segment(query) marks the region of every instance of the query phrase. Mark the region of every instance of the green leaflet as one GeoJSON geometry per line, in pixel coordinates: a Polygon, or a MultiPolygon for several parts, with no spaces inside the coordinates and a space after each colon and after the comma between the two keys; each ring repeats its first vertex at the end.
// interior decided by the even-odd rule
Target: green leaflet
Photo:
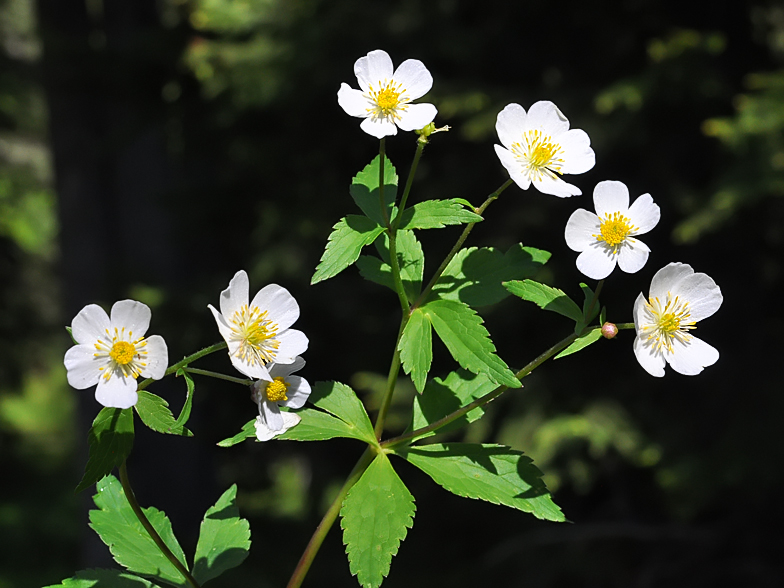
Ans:
{"type": "Polygon", "coordinates": [[[536,282],[532,280],[527,279],[522,281],[510,281],[503,284],[506,289],[513,294],[525,300],[533,302],[543,309],[558,313],[571,319],[578,323],[582,321],[583,317],[583,312],[572,299],[559,289],[555,288],[536,282]]]}
{"type": "Polygon", "coordinates": [[[406,374],[410,374],[416,389],[420,393],[424,390],[432,360],[432,336],[430,322],[422,308],[416,308],[411,314],[402,334],[398,347],[403,368],[406,374]]]}
{"type": "Polygon", "coordinates": [[[74,577],[64,580],[61,584],[49,586],[45,588],[160,588],[158,584],[155,584],[150,581],[128,573],[112,569],[90,569],[77,572],[74,577]]]}
{"type": "Polygon", "coordinates": [[[379,164],[380,156],[376,156],[368,165],[353,178],[350,188],[351,196],[365,215],[381,226],[386,226],[393,213],[393,205],[396,199],[398,180],[395,168],[387,156],[385,157],[384,166],[384,208],[382,208],[379,196],[379,164]],[[385,218],[384,209],[387,213],[385,218]]]}
{"type": "Polygon", "coordinates": [[[329,237],[325,251],[317,268],[311,280],[311,285],[335,276],[357,260],[363,247],[372,243],[385,229],[372,220],[364,216],[348,215],[337,223],[329,237]]]}
{"type": "Polygon", "coordinates": [[[480,222],[484,218],[465,208],[462,203],[455,200],[428,200],[416,204],[403,212],[399,229],[438,229],[450,225],[454,225],[480,222]]]}
{"type": "Polygon", "coordinates": [[[415,510],[414,498],[400,479],[384,453],[379,453],[347,495],[340,511],[344,542],[352,575],[356,575],[360,585],[367,588],[379,587],[389,572],[392,557],[397,554],[400,542],[405,539],[408,529],[412,527],[415,510]]]}
{"type": "Polygon", "coordinates": [[[511,388],[518,388],[522,385],[505,363],[495,353],[495,347],[490,338],[488,332],[482,324],[482,319],[470,308],[465,304],[448,300],[433,300],[420,307],[430,321],[438,335],[460,366],[476,374],[482,373],[495,383],[505,385],[511,388]]]}
{"type": "Polygon", "coordinates": [[[201,584],[220,575],[225,571],[239,565],[247,558],[250,545],[250,529],[248,521],[239,517],[239,511],[236,505],[237,485],[232,485],[218,500],[215,505],[208,509],[201,524],[199,537],[195,555],[192,575],[201,584]]]}
{"type": "Polygon", "coordinates": [[[308,441],[317,441],[330,439],[338,437],[357,439],[361,441],[368,442],[366,430],[362,427],[357,427],[325,412],[318,410],[308,408],[295,411],[302,418],[301,422],[276,438],[283,440],[308,441]]]}
{"type": "Polygon", "coordinates": [[[494,444],[447,443],[422,446],[412,446],[396,450],[396,454],[418,467],[444,488],[460,496],[484,500],[497,504],[502,504],[532,514],[540,519],[562,522],[566,519],[553,500],[541,478],[541,473],[533,464],[531,459],[508,447],[494,444]]]}
{"type": "Polygon", "coordinates": [[[140,390],[138,393],[139,397],[135,409],[144,424],[153,430],[162,433],[178,435],[190,437],[194,435],[192,432],[177,422],[168,407],[168,402],[162,398],[145,390],[140,390]]]}
{"type": "Polygon", "coordinates": [[[186,393],[186,399],[180,414],[176,420],[176,425],[185,427],[184,426],[187,422],[190,416],[193,400],[193,396],[195,389],[195,385],[190,375],[184,369],[179,369],[176,373],[177,378],[178,377],[182,376],[186,383],[187,392],[186,393]]]}
{"type": "Polygon", "coordinates": [[[98,413],[88,434],[89,454],[83,477],[74,491],[78,493],[89,487],[111,472],[114,467],[118,467],[132,451],[134,437],[133,416],[133,409],[122,409],[105,407],[98,413]]]}
{"type": "MultiPolygon", "coordinates": [[[[186,587],[188,584],[171,562],[162,554],[148,533],[139,522],[125,496],[120,482],[112,476],[107,476],[96,485],[97,493],[94,497],[95,504],[101,510],[91,510],[89,514],[90,525],[109,548],[116,562],[131,571],[178,586],[186,587]]],[[[173,533],[170,521],[163,512],[151,507],[143,510],[150,522],[177,559],[187,568],[184,554],[173,533]]]]}
{"type": "Polygon", "coordinates": [[[555,356],[556,359],[570,355],[590,345],[598,340],[602,337],[601,328],[597,327],[583,336],[578,338],[565,349],[555,356]]]}
{"type": "MultiPolygon", "coordinates": [[[[397,235],[397,252],[402,281],[408,297],[412,300],[418,296],[421,290],[424,268],[424,254],[421,246],[415,236],[413,231],[399,231],[397,235]]],[[[376,246],[382,259],[372,256],[362,255],[356,262],[362,276],[366,279],[395,290],[394,283],[392,278],[387,235],[383,234],[381,238],[376,240],[376,246]]]]}
{"type": "MultiPolygon", "coordinates": [[[[378,443],[377,442],[373,428],[364,406],[355,393],[349,386],[338,382],[318,382],[314,387],[308,400],[317,407],[333,415],[344,422],[353,432],[353,437],[374,445],[378,443]]],[[[301,423],[294,428],[301,426],[301,423]]]]}
{"type": "Polygon", "coordinates": [[[505,254],[494,248],[468,248],[460,250],[450,262],[432,291],[431,298],[438,298],[463,302],[473,307],[494,304],[510,295],[501,283],[511,280],[519,280],[533,276],[549,259],[551,253],[518,244],[511,247],[505,254]]]}

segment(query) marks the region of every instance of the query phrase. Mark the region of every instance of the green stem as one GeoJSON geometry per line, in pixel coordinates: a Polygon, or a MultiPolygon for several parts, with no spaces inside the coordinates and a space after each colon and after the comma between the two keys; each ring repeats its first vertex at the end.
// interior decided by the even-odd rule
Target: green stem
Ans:
{"type": "Polygon", "coordinates": [[[417,147],[411,167],[401,199],[397,214],[392,224],[392,230],[396,232],[402,219],[403,214],[416,172],[420,160],[424,149],[427,143],[422,141],[417,141],[417,147]]]}
{"type": "Polygon", "coordinates": [[[615,325],[619,330],[634,329],[635,329],[635,323],[631,322],[632,323],[615,323],[615,325]]]}
{"type": "Polygon", "coordinates": [[[397,293],[404,317],[410,312],[410,304],[402,280],[399,263],[397,256],[397,249],[396,244],[397,230],[388,228],[390,266],[396,293],[397,293]]]}
{"type": "Polygon", "coordinates": [[[406,311],[403,316],[396,341],[390,368],[388,374],[386,390],[378,412],[374,429],[376,438],[380,440],[382,434],[385,421],[391,402],[393,396],[401,365],[399,347],[399,343],[410,316],[406,311]]]}
{"type": "Polygon", "coordinates": [[[386,227],[389,228],[390,222],[387,211],[384,198],[384,188],[385,154],[385,138],[380,138],[379,157],[379,186],[378,190],[381,210],[386,227]]]}
{"type": "Polygon", "coordinates": [[[599,295],[603,287],[604,283],[604,278],[598,282],[598,283],[591,300],[586,313],[585,317],[586,321],[591,315],[595,305],[598,300],[599,295]]]}
{"type": "MultiPolygon", "coordinates": [[[[487,394],[427,426],[397,437],[381,442],[382,449],[391,449],[397,446],[406,444],[425,434],[435,431],[475,409],[484,406],[499,396],[509,388],[506,386],[500,386],[487,394]]],[[[520,381],[529,374],[546,360],[552,357],[572,343],[579,335],[573,333],[549,348],[515,374],[520,381]]]]}
{"type": "Polygon", "coordinates": [[[214,378],[224,380],[235,383],[248,386],[253,384],[253,380],[245,378],[239,378],[211,371],[187,367],[181,369],[190,374],[200,375],[214,378]]]}
{"type": "Polygon", "coordinates": [[[326,536],[337,517],[348,492],[359,479],[375,457],[375,453],[369,446],[362,455],[328,509],[322,520],[314,532],[289,581],[286,588],[299,588],[308,572],[310,567],[326,536]]]}
{"type": "MultiPolygon", "coordinates": [[[[164,377],[174,373],[181,368],[200,358],[220,350],[227,348],[227,344],[225,342],[221,342],[208,347],[196,352],[177,363],[169,367],[164,374],[164,377]]],[[[154,381],[152,378],[148,378],[139,383],[137,390],[143,390],[154,381]]]]}
{"type": "MultiPolygon", "coordinates": [[[[426,300],[431,290],[455,255],[456,255],[474,227],[476,223],[467,224],[462,233],[453,247],[441,264],[413,306],[418,307],[426,300]]],[[[483,214],[489,205],[499,197],[501,193],[513,183],[513,180],[509,179],[498,189],[490,195],[480,207],[475,209],[474,212],[479,215],[483,214]]]]}
{"type": "Polygon", "coordinates": [[[128,478],[126,462],[125,459],[119,467],[120,479],[126,497],[134,513],[142,525],[146,530],[157,546],[164,555],[180,573],[193,588],[201,588],[198,583],[189,572],[182,562],[174,555],[147,518],[136,499],[128,478]]]}

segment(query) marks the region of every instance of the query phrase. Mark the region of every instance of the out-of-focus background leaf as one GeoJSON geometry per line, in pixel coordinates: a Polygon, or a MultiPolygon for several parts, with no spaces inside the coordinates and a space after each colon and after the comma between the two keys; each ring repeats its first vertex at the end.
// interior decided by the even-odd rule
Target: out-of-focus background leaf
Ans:
{"type": "MultiPolygon", "coordinates": [[[[385,586],[779,586],[784,577],[775,538],[782,525],[783,448],[779,433],[783,404],[779,372],[784,211],[784,8],[772,0],[726,3],[637,0],[552,3],[502,0],[407,0],[403,2],[303,0],[0,0],[0,588],[54,584],[81,568],[112,566],[105,548],[86,526],[89,492],[73,496],[86,458],[86,430],[99,409],[90,392],[69,390],[61,361],[70,339],[63,328],[83,305],[133,297],[154,309],[150,332],[165,336],[173,361],[219,337],[207,309],[239,268],[248,270],[253,290],[273,281],[290,289],[302,306],[301,328],[311,339],[306,378],[347,382],[375,408],[397,327],[397,300],[388,290],[362,280],[355,269],[311,288],[308,284],[332,225],[355,208],[348,191],[351,178],[374,158],[378,144],[336,105],[339,83],[354,83],[353,62],[372,49],[385,48],[397,64],[408,57],[424,60],[436,80],[428,99],[440,109],[435,124],[452,126],[427,148],[412,198],[481,200],[506,179],[493,151],[495,114],[509,102],[555,101],[575,127],[588,131],[598,158],[595,169],[573,179],[585,195],[563,200],[512,187],[490,209],[468,244],[507,249],[517,241],[554,253],[538,278],[579,299],[579,275],[563,238],[564,223],[576,207],[592,208],[590,192],[601,179],[624,180],[633,196],[650,192],[662,209],[662,222],[645,240],[654,252],[638,275],[612,274],[602,296],[610,321],[631,321],[631,303],[657,269],[674,260],[713,276],[726,296],[721,312],[699,325],[699,335],[721,350],[721,361],[697,377],[649,378],[634,361],[629,331],[546,366],[487,408],[489,414],[450,440],[508,444],[533,458],[572,524],[558,525],[448,494],[411,466],[397,466],[417,502],[417,522],[402,545],[385,586]]],[[[215,447],[254,415],[248,392],[229,383],[197,379],[190,440],[139,430],[129,467],[140,501],[166,511],[186,552],[194,552],[200,516],[223,489],[237,482],[239,507],[255,532],[250,558],[224,580],[231,584],[284,585],[321,514],[362,449],[355,441],[244,443],[230,450],[215,447]]],[[[480,312],[509,366],[519,367],[571,330],[562,318],[513,297],[480,312]]],[[[333,529],[314,564],[309,583],[351,585],[339,531],[333,529]]],[[[422,233],[429,275],[460,229],[422,233]]],[[[413,134],[388,139],[386,151],[403,176],[414,151],[413,134]]],[[[404,429],[413,388],[401,383],[389,428],[404,429]]],[[[185,397],[185,383],[166,381],[151,387],[178,411],[185,397]]],[[[436,347],[432,376],[452,368],[446,350],[436,347]]],[[[203,367],[230,372],[226,357],[213,357],[203,367]]]]}

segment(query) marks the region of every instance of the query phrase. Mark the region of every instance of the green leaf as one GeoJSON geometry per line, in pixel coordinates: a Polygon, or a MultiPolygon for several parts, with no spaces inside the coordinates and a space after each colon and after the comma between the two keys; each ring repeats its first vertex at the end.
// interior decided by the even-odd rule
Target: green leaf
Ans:
{"type": "Polygon", "coordinates": [[[357,439],[361,441],[368,442],[367,432],[364,427],[357,427],[325,412],[318,410],[307,408],[296,411],[302,421],[276,438],[283,440],[306,441],[317,441],[330,439],[338,437],[357,439]]]}
{"type": "Polygon", "coordinates": [[[177,370],[176,375],[178,377],[182,376],[186,383],[187,392],[186,393],[186,399],[182,409],[176,421],[176,425],[184,427],[190,417],[193,400],[193,396],[195,389],[195,385],[193,379],[183,368],[177,370]]]}
{"type": "MultiPolygon", "coordinates": [[[[424,270],[424,254],[421,246],[412,231],[399,231],[397,238],[397,251],[401,277],[407,296],[412,300],[420,294],[424,270]]],[[[390,262],[388,244],[388,238],[385,233],[376,243],[381,259],[371,256],[362,256],[358,259],[357,264],[361,274],[364,278],[389,288],[394,291],[395,289],[390,262]]]]}
{"type": "Polygon", "coordinates": [[[138,391],[138,400],[135,406],[136,411],[143,423],[153,430],[161,433],[179,435],[188,437],[193,436],[192,432],[183,426],[178,424],[168,407],[168,402],[162,398],[145,390],[138,391]]]}
{"type": "MultiPolygon", "coordinates": [[[[414,398],[412,420],[407,432],[425,427],[498,388],[498,385],[483,374],[473,374],[464,370],[457,370],[449,374],[445,379],[435,378],[428,383],[422,395],[414,398]]],[[[472,410],[465,415],[439,429],[437,433],[443,433],[457,429],[477,420],[484,415],[484,409],[480,407],[472,410]]],[[[417,438],[422,438],[434,435],[437,432],[431,432],[417,438]]]]}
{"type": "Polygon", "coordinates": [[[89,454],[83,477],[74,492],[78,493],[94,484],[121,464],[130,453],[133,447],[134,434],[133,421],[133,409],[105,408],[98,413],[88,434],[89,454]]]}
{"type": "Polygon", "coordinates": [[[256,438],[255,425],[255,418],[244,425],[241,431],[232,437],[223,440],[217,443],[218,446],[223,447],[230,447],[239,443],[240,443],[249,438],[256,438]]]}
{"type": "Polygon", "coordinates": [[[588,310],[592,299],[594,295],[594,291],[590,287],[583,283],[580,283],[580,287],[584,294],[583,313],[585,324],[588,324],[599,314],[601,306],[599,303],[598,298],[595,302],[590,316],[588,316],[588,310]]]}
{"type": "Polygon", "coordinates": [[[68,326],[65,327],[65,328],[69,335],[72,341],[75,345],[78,345],[79,343],[80,342],[76,341],[73,335],[72,331],[72,327],[68,326]]]}
{"type": "Polygon", "coordinates": [[[317,268],[311,280],[311,284],[333,277],[342,271],[357,260],[363,247],[372,243],[384,231],[383,227],[366,217],[355,215],[348,215],[337,223],[329,237],[325,251],[317,268]]]}
{"type": "Polygon", "coordinates": [[[431,324],[422,308],[416,308],[411,314],[402,334],[398,347],[403,368],[406,374],[410,374],[416,389],[420,393],[424,390],[432,360],[432,341],[431,324]]]}
{"type": "Polygon", "coordinates": [[[522,281],[510,281],[503,284],[506,289],[513,294],[525,300],[533,302],[543,309],[561,314],[577,322],[581,321],[583,317],[583,313],[574,301],[565,294],[562,290],[539,283],[532,280],[527,279],[522,281]]]}
{"type": "Polygon", "coordinates": [[[202,522],[194,560],[193,577],[201,584],[220,575],[225,571],[239,565],[247,558],[250,545],[250,529],[248,521],[239,517],[239,510],[236,505],[237,485],[232,485],[218,500],[215,505],[208,509],[202,522]]]}
{"type": "Polygon", "coordinates": [[[77,572],[75,576],[69,579],[64,580],[61,584],[49,586],[45,588],[160,588],[158,584],[154,584],[148,580],[139,577],[119,570],[109,569],[90,569],[77,572]]]}
{"type": "Polygon", "coordinates": [[[448,300],[435,300],[427,303],[420,308],[430,321],[438,335],[460,366],[476,374],[482,373],[487,375],[493,382],[515,388],[523,386],[501,358],[495,354],[495,347],[490,338],[488,332],[482,324],[482,319],[470,308],[465,304],[448,300]]]}
{"type": "MultiPolygon", "coordinates": [[[[352,437],[356,438],[375,445],[377,441],[373,428],[364,406],[355,393],[348,385],[333,381],[331,382],[317,382],[313,389],[308,401],[319,408],[328,412],[344,422],[353,432],[352,437]]],[[[302,423],[293,428],[298,428],[302,423]]]]}
{"type": "Polygon", "coordinates": [[[570,355],[590,345],[598,340],[602,337],[601,328],[597,327],[581,337],[578,338],[571,344],[557,355],[553,358],[556,359],[570,355]]]}
{"type": "MultiPolygon", "coordinates": [[[[110,550],[116,562],[131,571],[178,586],[187,587],[188,583],[174,566],[161,552],[135,515],[124,493],[120,482],[112,476],[106,476],[97,485],[97,493],[93,499],[100,510],[91,510],[89,514],[90,524],[110,550]]],[[[142,510],[145,514],[166,545],[180,562],[188,569],[184,554],[173,533],[170,521],[163,512],[151,507],[142,510]]]]}
{"type": "Polygon", "coordinates": [[[446,443],[421,446],[414,446],[396,450],[396,453],[426,473],[437,483],[446,489],[460,496],[484,500],[497,504],[502,504],[532,514],[540,519],[561,522],[566,520],[560,509],[553,501],[550,494],[541,478],[542,474],[533,464],[531,459],[506,446],[491,444],[446,443]]]}
{"type": "Polygon", "coordinates": [[[398,180],[395,168],[387,156],[385,157],[384,166],[384,208],[382,208],[379,196],[379,164],[380,156],[376,156],[373,161],[369,164],[353,178],[350,190],[351,196],[366,216],[381,226],[386,226],[393,213],[393,205],[396,199],[398,180]],[[386,219],[383,211],[386,210],[386,219]]]}
{"type": "Polygon", "coordinates": [[[484,218],[466,209],[461,202],[454,200],[429,200],[418,203],[404,211],[400,222],[399,229],[438,229],[446,226],[480,222],[484,218]]]}
{"type": "Polygon", "coordinates": [[[408,529],[412,527],[415,510],[414,499],[393,468],[385,454],[380,453],[345,497],[341,510],[341,526],[352,575],[356,575],[360,586],[378,588],[389,573],[392,557],[397,554],[400,542],[405,539],[408,529]]]}
{"type": "Polygon", "coordinates": [[[460,250],[450,262],[432,291],[431,298],[438,298],[463,302],[473,307],[494,304],[507,297],[510,293],[502,286],[503,282],[531,277],[546,263],[550,256],[549,252],[517,244],[511,247],[505,254],[494,248],[468,248],[460,250]]]}

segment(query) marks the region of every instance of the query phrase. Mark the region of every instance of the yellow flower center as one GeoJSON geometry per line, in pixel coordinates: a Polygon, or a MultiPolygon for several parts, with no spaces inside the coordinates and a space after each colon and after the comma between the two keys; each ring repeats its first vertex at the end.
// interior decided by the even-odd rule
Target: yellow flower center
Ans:
{"type": "Polygon", "coordinates": [[[558,155],[562,150],[560,145],[552,141],[551,137],[538,130],[529,130],[524,133],[522,141],[513,143],[510,150],[521,163],[522,163],[532,181],[540,180],[543,176],[554,177],[559,174],[564,162],[558,155]]]}
{"type": "Polygon", "coordinates": [[[279,402],[289,400],[286,394],[289,386],[283,377],[277,377],[267,385],[265,392],[268,401],[275,402],[279,402]]]}
{"type": "Polygon", "coordinates": [[[126,365],[130,363],[136,353],[136,349],[131,343],[124,341],[117,341],[112,347],[108,355],[116,362],[121,365],[126,365]]]}
{"type": "Polygon", "coordinates": [[[383,82],[379,89],[375,90],[372,85],[369,88],[369,97],[374,106],[367,111],[376,118],[385,118],[390,117],[395,120],[400,118],[399,111],[406,110],[406,105],[409,99],[404,96],[405,90],[400,83],[391,82],[383,82]]]}
{"type": "Polygon", "coordinates": [[[125,327],[119,329],[115,327],[113,333],[105,329],[107,342],[99,338],[94,345],[96,350],[95,357],[103,359],[107,358],[111,360],[108,364],[98,367],[99,371],[104,371],[103,376],[107,381],[114,375],[125,377],[132,377],[136,379],[147,365],[145,360],[148,353],[146,349],[147,342],[143,337],[134,341],[132,331],[125,332],[125,327]]]}
{"type": "Polygon", "coordinates": [[[628,236],[639,229],[632,225],[630,220],[626,217],[618,212],[611,213],[605,213],[605,218],[600,220],[600,234],[591,235],[599,241],[603,241],[614,250],[612,251],[616,253],[619,247],[625,242],[628,236]]]}
{"type": "Polygon", "coordinates": [[[239,310],[234,312],[230,321],[232,332],[230,339],[240,343],[235,353],[237,357],[244,362],[251,365],[263,365],[274,360],[279,344],[276,338],[278,326],[267,318],[268,312],[255,307],[250,308],[245,304],[239,310]]]}
{"type": "Polygon", "coordinates": [[[681,300],[678,296],[673,297],[669,291],[663,303],[658,297],[649,299],[646,307],[653,321],[643,326],[641,330],[648,334],[648,340],[652,340],[657,350],[665,349],[671,353],[673,352],[673,342],[676,340],[682,343],[688,342],[692,337],[687,332],[695,328],[696,321],[690,320],[689,303],[681,300]]]}

